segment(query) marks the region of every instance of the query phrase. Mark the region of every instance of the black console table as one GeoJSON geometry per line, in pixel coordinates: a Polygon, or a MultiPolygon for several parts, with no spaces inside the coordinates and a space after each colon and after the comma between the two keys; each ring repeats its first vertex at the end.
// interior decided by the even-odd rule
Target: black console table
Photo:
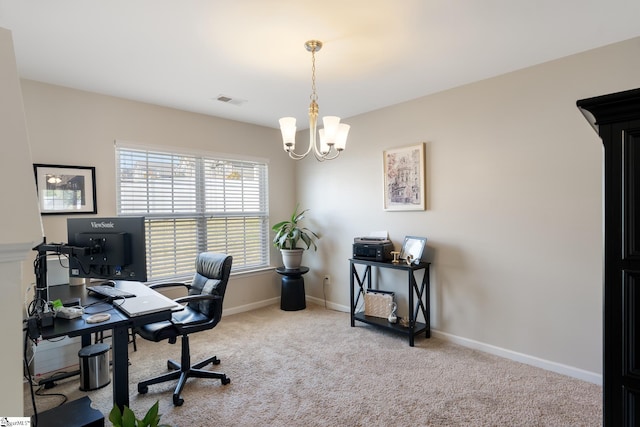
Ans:
{"type": "Polygon", "coordinates": [[[355,320],[380,327],[399,333],[409,335],[409,345],[414,347],[414,337],[423,332],[428,339],[431,335],[430,322],[430,276],[429,271],[430,263],[423,262],[417,265],[413,264],[374,261],[354,258],[350,262],[350,298],[351,326],[355,327],[355,320]],[[407,275],[408,289],[408,327],[402,326],[399,322],[395,324],[389,323],[387,319],[365,315],[363,311],[355,312],[361,297],[364,301],[364,295],[368,289],[372,290],[372,267],[383,268],[405,271],[407,275]],[[424,270],[423,277],[419,286],[415,276],[415,271],[424,270]],[[362,277],[358,272],[356,265],[365,265],[362,277]],[[419,313],[422,313],[425,323],[416,321],[419,313]]]}
{"type": "Polygon", "coordinates": [[[281,283],[281,309],[287,311],[294,311],[306,309],[306,301],[303,275],[309,271],[308,267],[302,266],[297,269],[288,269],[284,267],[280,267],[276,268],[276,272],[282,276],[281,283]]]}

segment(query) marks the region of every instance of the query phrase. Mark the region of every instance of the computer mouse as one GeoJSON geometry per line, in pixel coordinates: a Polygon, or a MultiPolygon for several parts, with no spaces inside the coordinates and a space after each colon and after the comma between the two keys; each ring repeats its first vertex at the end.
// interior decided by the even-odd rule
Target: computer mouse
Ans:
{"type": "Polygon", "coordinates": [[[103,282],[104,285],[109,286],[115,287],[116,283],[114,282],[116,281],[110,280],[103,282]]]}

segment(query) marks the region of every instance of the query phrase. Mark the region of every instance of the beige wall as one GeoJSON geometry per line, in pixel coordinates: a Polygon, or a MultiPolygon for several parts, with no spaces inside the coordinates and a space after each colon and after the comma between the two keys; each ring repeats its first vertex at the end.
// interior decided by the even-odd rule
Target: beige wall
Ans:
{"type": "Polygon", "coordinates": [[[3,184],[2,195],[6,205],[1,214],[1,222],[0,245],[30,245],[41,240],[42,228],[37,203],[35,186],[31,164],[31,154],[20,83],[14,54],[12,36],[9,30],[0,28],[0,91],[0,143],[2,150],[0,157],[0,177],[3,184]]]}
{"type": "Polygon", "coordinates": [[[0,27],[0,144],[2,151],[0,158],[0,180],[3,184],[2,195],[5,206],[0,212],[0,287],[2,294],[0,301],[0,341],[4,350],[0,353],[0,375],[4,392],[0,401],[0,415],[5,416],[23,416],[23,399],[20,391],[22,382],[22,294],[20,284],[22,280],[21,263],[31,253],[31,248],[41,240],[42,227],[37,206],[35,186],[31,169],[31,159],[20,86],[14,52],[11,32],[0,27]]]}
{"type": "MultiPolygon", "coordinates": [[[[427,236],[432,270],[432,324],[439,332],[486,349],[496,346],[517,359],[523,354],[557,364],[590,372],[585,376],[596,380],[601,371],[602,277],[602,143],[575,106],[577,99],[640,87],[640,38],[576,55],[348,119],[351,129],[347,150],[339,160],[325,163],[306,162],[298,175],[298,195],[304,206],[310,208],[317,226],[325,235],[318,255],[308,263],[317,276],[307,292],[322,298],[320,275],[329,272],[334,282],[326,290],[329,300],[348,307],[348,261],[352,238],[376,230],[388,230],[398,249],[405,235],[427,236]],[[382,208],[382,153],[385,149],[422,142],[426,141],[427,210],[423,212],[385,212],[382,208]]],[[[402,275],[381,283],[381,287],[406,294],[402,275]]]]}

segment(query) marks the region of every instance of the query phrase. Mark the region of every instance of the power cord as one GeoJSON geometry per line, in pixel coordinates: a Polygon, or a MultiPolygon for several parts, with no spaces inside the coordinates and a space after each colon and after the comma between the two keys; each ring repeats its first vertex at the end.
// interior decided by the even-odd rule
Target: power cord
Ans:
{"type": "Polygon", "coordinates": [[[37,427],[38,423],[38,413],[36,405],[34,387],[32,379],[30,373],[28,360],[27,355],[27,344],[29,339],[29,335],[28,328],[24,328],[24,332],[25,334],[24,338],[23,355],[23,360],[24,364],[25,374],[29,376],[28,380],[29,380],[30,393],[34,415],[34,423],[35,423],[34,427],[37,427]]]}
{"type": "Polygon", "coordinates": [[[326,275],[323,279],[323,294],[324,304],[324,308],[327,309],[327,303],[326,290],[326,286],[328,281],[328,277],[326,275]]]}
{"type": "Polygon", "coordinates": [[[86,314],[96,314],[108,311],[113,308],[112,302],[107,299],[103,300],[100,300],[92,303],[85,306],[83,306],[84,312],[86,314]],[[103,304],[107,307],[103,309],[102,309],[98,307],[103,304]],[[97,305],[98,309],[95,309],[97,305]]]}
{"type": "Polygon", "coordinates": [[[329,310],[337,312],[342,313],[343,311],[333,308],[329,308],[327,304],[326,286],[328,285],[330,280],[328,276],[325,275],[323,279],[323,287],[322,285],[323,292],[324,306],[325,310],[329,310]]]}
{"type": "Polygon", "coordinates": [[[61,393],[43,393],[42,390],[46,390],[48,388],[45,386],[39,386],[39,388],[35,391],[35,395],[42,397],[47,397],[58,396],[63,398],[61,402],[56,405],[56,407],[62,406],[64,404],[68,401],[68,398],[65,394],[61,393]]]}
{"type": "MultiPolygon", "coordinates": [[[[28,342],[32,341],[33,345],[37,346],[36,342],[30,339],[27,328],[23,328],[23,332],[25,333],[24,338],[23,358],[24,366],[24,378],[28,381],[30,390],[30,396],[33,409],[33,419],[34,423],[33,427],[37,427],[38,423],[39,415],[36,403],[36,396],[43,397],[51,397],[55,396],[60,397],[63,399],[55,406],[58,407],[64,404],[68,401],[67,395],[60,393],[44,393],[43,391],[56,386],[55,381],[64,379],[77,374],[64,371],[60,371],[56,372],[46,379],[40,380],[37,384],[34,380],[30,372],[30,362],[27,351],[28,347],[28,342]],[[35,385],[38,385],[38,388],[34,390],[35,385]]],[[[35,356],[35,349],[34,354],[31,359],[32,361],[35,356]]]]}

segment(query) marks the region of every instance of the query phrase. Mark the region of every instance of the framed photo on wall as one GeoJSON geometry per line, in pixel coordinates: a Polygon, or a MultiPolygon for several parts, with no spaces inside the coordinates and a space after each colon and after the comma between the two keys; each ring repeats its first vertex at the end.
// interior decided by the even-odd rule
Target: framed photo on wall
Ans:
{"type": "Polygon", "coordinates": [[[425,166],[424,143],[405,147],[390,149],[383,152],[384,194],[383,208],[387,211],[402,211],[425,210],[425,166]]]}
{"type": "Polygon", "coordinates": [[[76,214],[97,213],[95,173],[95,167],[71,166],[40,164],[34,164],[34,169],[40,210],[41,214],[76,214]]]}

